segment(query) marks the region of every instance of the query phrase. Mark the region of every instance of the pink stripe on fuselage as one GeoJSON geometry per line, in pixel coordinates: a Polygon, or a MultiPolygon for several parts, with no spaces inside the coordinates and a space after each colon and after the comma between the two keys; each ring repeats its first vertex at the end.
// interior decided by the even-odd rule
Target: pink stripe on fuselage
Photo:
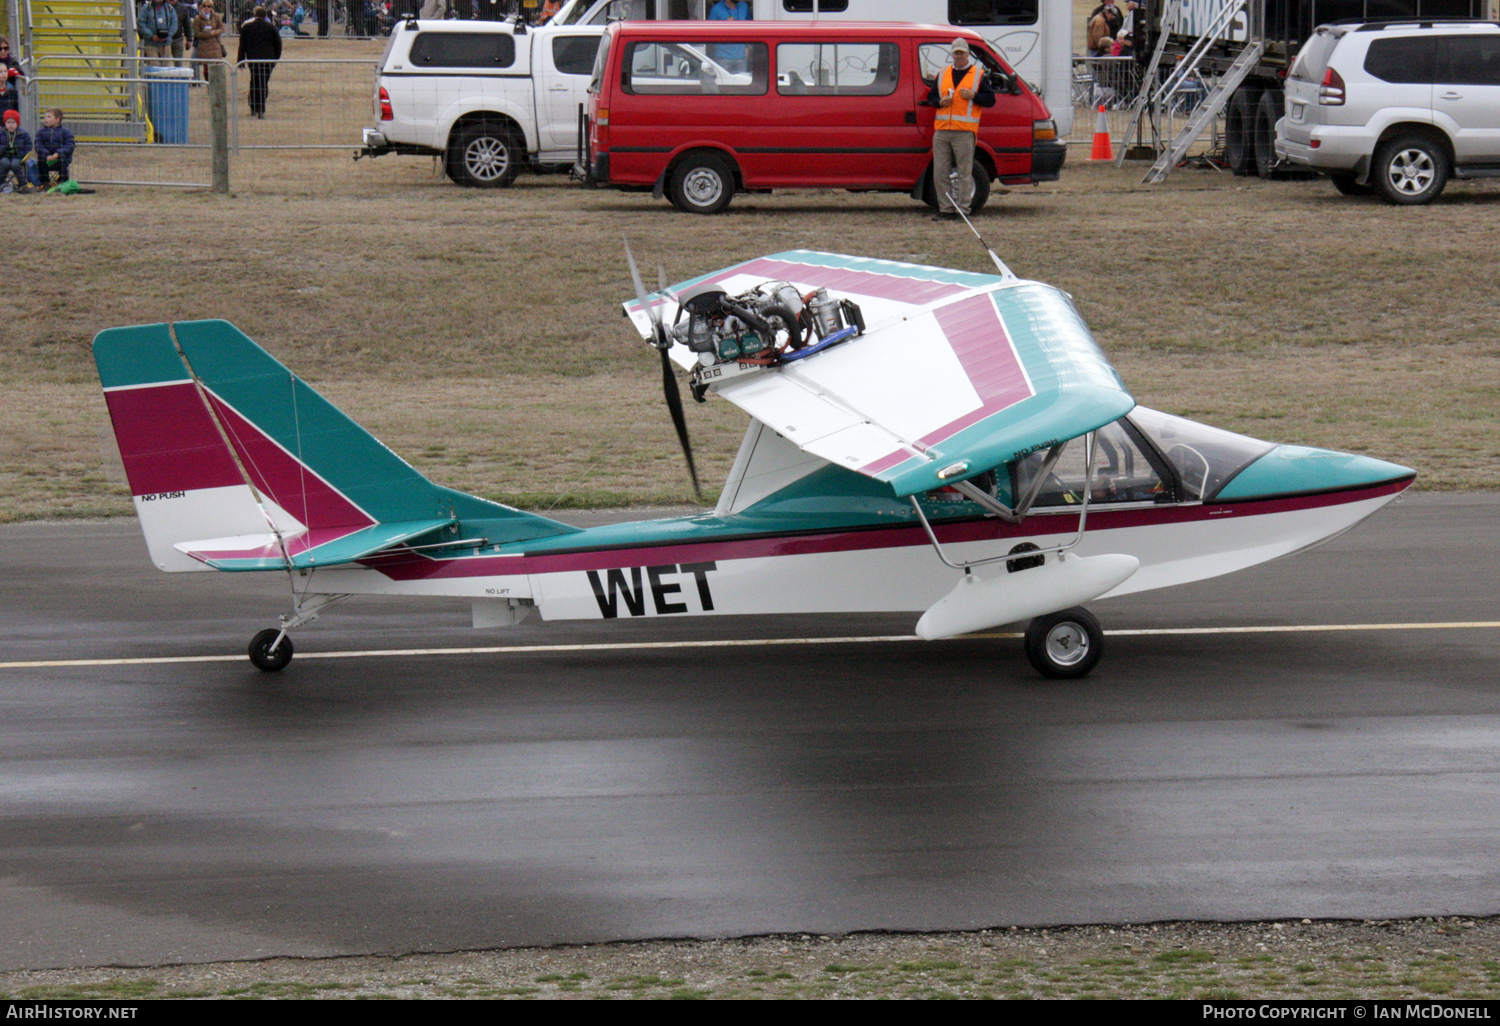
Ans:
{"type": "MultiPolygon", "coordinates": [[[[713,541],[517,556],[475,556],[441,559],[414,553],[376,557],[360,562],[394,580],[439,579],[599,570],[613,568],[900,548],[931,544],[919,523],[898,527],[772,535],[713,541]]],[[[1342,491],[1293,497],[1200,505],[1164,505],[1118,510],[1096,505],[1089,507],[1089,532],[1264,515],[1341,505],[1401,492],[1411,483],[1406,479],[1342,491]]],[[[1017,525],[993,517],[933,526],[943,545],[1076,532],[1079,521],[1076,512],[1037,513],[1017,525]]]]}
{"type": "Polygon", "coordinates": [[[182,381],[165,384],[107,391],[105,396],[132,494],[137,496],[230,486],[244,483],[231,455],[192,382],[182,381]]]}

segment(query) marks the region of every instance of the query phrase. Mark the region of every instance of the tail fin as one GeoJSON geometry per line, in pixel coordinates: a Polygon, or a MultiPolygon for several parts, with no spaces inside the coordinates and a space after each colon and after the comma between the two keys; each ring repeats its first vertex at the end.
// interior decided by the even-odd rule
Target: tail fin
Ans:
{"type": "Polygon", "coordinates": [[[206,569],[244,570],[320,566],[351,561],[418,538],[429,543],[483,537],[494,543],[573,532],[570,526],[434,485],[234,327],[223,320],[109,329],[95,337],[95,356],[135,504],[155,564],[167,571],[206,569]]]}

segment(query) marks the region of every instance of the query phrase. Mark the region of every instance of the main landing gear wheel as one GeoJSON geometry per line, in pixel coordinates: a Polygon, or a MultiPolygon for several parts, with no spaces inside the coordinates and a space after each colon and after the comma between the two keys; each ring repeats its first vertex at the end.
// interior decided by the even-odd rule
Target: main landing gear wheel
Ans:
{"type": "Polygon", "coordinates": [[[1103,653],[1103,632],[1096,618],[1081,606],[1035,618],[1029,623],[1025,636],[1025,652],[1033,667],[1043,676],[1054,679],[1065,679],[1085,676],[1095,667],[1103,653]]]}
{"type": "Polygon", "coordinates": [[[269,628],[257,633],[251,640],[248,651],[250,660],[258,669],[268,672],[276,672],[281,670],[291,662],[294,650],[290,636],[283,636],[279,629],[269,628]],[[279,635],[282,639],[273,652],[271,647],[276,641],[279,635]]]}

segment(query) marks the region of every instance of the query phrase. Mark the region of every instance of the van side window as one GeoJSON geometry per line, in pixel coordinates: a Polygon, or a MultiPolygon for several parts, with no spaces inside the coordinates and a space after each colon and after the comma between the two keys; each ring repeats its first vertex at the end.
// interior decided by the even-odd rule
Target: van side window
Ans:
{"type": "Polygon", "coordinates": [[[515,39],[507,34],[477,33],[421,32],[413,42],[409,61],[416,66],[430,67],[499,69],[513,66],[515,58],[515,39]]]}
{"type": "Polygon", "coordinates": [[[592,73],[601,36],[591,34],[580,36],[557,36],[552,40],[553,64],[560,73],[575,75],[588,75],[592,73]]]}
{"type": "MultiPolygon", "coordinates": [[[[814,0],[783,0],[783,9],[788,12],[795,13],[814,13],[814,0]]],[[[848,10],[848,0],[817,0],[817,11],[821,13],[843,12],[848,10]]]]}
{"type": "Polygon", "coordinates": [[[630,42],[622,64],[622,88],[626,93],[648,95],[763,95],[767,92],[769,77],[769,47],[764,43],[718,43],[655,41],[630,42]]]}
{"type": "Polygon", "coordinates": [[[1420,37],[1392,37],[1375,39],[1371,43],[1364,62],[1364,69],[1373,76],[1386,82],[1413,84],[1429,84],[1433,82],[1435,51],[1435,40],[1430,36],[1420,37]]]}
{"type": "Polygon", "coordinates": [[[1500,86],[1500,34],[1487,34],[1480,36],[1450,36],[1443,39],[1447,59],[1439,67],[1437,81],[1444,84],[1500,86]]]}
{"type": "Polygon", "coordinates": [[[894,92],[900,77],[900,49],[895,43],[786,43],[777,45],[777,74],[778,92],[785,95],[851,95],[888,96],[894,92]]]}
{"type": "Polygon", "coordinates": [[[956,25],[1004,25],[1035,24],[1038,20],[1038,0],[948,0],[949,22],[956,25]]]}

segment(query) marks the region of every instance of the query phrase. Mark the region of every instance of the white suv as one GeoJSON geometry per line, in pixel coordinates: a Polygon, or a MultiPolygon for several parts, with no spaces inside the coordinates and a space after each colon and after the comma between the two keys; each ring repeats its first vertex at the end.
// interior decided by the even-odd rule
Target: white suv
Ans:
{"type": "Polygon", "coordinates": [[[1276,125],[1276,154],[1292,163],[1327,174],[1341,193],[1351,196],[1375,192],[1392,204],[1427,204],[1440,194],[1449,178],[1500,177],[1500,24],[1470,21],[1410,20],[1320,26],[1303,46],[1286,82],[1285,115],[1276,125]]]}

